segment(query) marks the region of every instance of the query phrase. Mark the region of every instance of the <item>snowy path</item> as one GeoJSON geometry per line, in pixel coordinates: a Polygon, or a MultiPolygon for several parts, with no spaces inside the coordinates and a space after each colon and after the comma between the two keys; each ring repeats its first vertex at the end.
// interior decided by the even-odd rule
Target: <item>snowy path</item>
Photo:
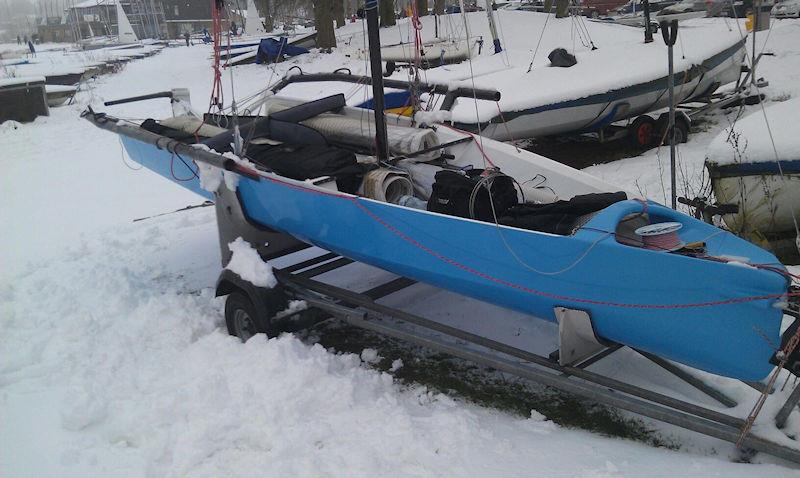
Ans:
{"type": "MultiPolygon", "coordinates": [[[[290,336],[241,344],[225,334],[221,302],[211,292],[220,265],[213,210],[204,208],[133,223],[134,218],[165,212],[202,201],[145,171],[133,172],[123,163],[118,140],[77,118],[83,104],[183,86],[190,87],[195,107],[202,110],[210,88],[207,47],[169,49],[157,56],[130,64],[120,74],[100,78],[91,91],[78,96],[80,105],[54,109],[52,116],[15,129],[13,123],[0,124],[0,225],[0,472],[0,476],[28,477],[145,476],[670,476],[798,476],[797,470],[774,464],[745,465],[731,462],[732,446],[694,437],[685,439],[692,451],[671,451],[557,426],[535,413],[528,420],[433,393],[420,386],[402,387],[389,375],[371,369],[355,355],[333,353],[290,336]]],[[[793,53],[800,35],[799,22],[783,22],[770,39],[790,70],[765,62],[762,72],[773,82],[769,95],[799,94],[800,57],[793,53]]],[[[623,185],[645,184],[649,193],[659,192],[655,151],[639,157],[590,169],[623,185]]],[[[454,318],[475,309],[473,304],[458,298],[434,305],[429,290],[402,300],[421,310],[452,305],[454,318]]],[[[168,114],[167,102],[154,101],[108,109],[110,113],[133,118],[168,114]]],[[[681,149],[688,168],[699,169],[705,144],[724,125],[719,123],[681,149]]],[[[239,69],[241,95],[255,91],[272,77],[268,69],[254,65],[239,69]]],[[[299,60],[307,68],[329,70],[352,61],[337,53],[329,56],[313,54],[299,60]]],[[[645,381],[649,372],[620,361],[617,372],[645,381]]],[[[789,430],[800,430],[799,415],[791,416],[789,430]]],[[[664,432],[683,439],[688,435],[664,426],[664,432]]],[[[743,391],[746,409],[754,397],[743,391]]],[[[280,66],[276,79],[293,63],[280,66]]]]}

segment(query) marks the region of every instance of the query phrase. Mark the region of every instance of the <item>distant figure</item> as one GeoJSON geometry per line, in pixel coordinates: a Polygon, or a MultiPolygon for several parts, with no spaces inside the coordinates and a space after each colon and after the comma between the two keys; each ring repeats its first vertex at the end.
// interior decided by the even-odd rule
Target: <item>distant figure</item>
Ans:
{"type": "Polygon", "coordinates": [[[232,21],[230,27],[230,31],[232,35],[236,36],[238,31],[238,28],[235,22],[232,21]]]}
{"type": "Polygon", "coordinates": [[[16,36],[16,41],[19,46],[21,43],[21,39],[19,35],[16,36]]]}
{"type": "Polygon", "coordinates": [[[187,48],[189,45],[190,47],[190,33],[185,31],[184,36],[186,43],[187,48]]]}
{"type": "Polygon", "coordinates": [[[24,43],[26,43],[27,44],[29,40],[27,35],[24,35],[23,39],[24,43]]]}
{"type": "Polygon", "coordinates": [[[203,39],[202,39],[204,43],[211,43],[212,41],[212,39],[209,32],[207,28],[203,28],[203,39]]]}
{"type": "Polygon", "coordinates": [[[29,49],[32,56],[36,56],[36,53],[34,45],[32,42],[33,41],[28,40],[27,43],[29,49]]]}

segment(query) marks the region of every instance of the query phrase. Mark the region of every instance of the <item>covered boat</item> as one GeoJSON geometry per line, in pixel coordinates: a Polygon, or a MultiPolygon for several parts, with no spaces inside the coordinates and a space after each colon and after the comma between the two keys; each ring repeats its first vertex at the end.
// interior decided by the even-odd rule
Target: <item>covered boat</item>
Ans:
{"type": "Polygon", "coordinates": [[[800,99],[795,98],[766,107],[763,112],[759,110],[737,121],[718,135],[708,148],[705,165],[709,173],[711,184],[717,203],[737,206],[738,212],[724,215],[723,219],[728,228],[739,235],[771,249],[780,256],[797,258],[800,253],[800,241],[797,222],[800,218],[800,146],[795,119],[800,106],[800,99]]]}

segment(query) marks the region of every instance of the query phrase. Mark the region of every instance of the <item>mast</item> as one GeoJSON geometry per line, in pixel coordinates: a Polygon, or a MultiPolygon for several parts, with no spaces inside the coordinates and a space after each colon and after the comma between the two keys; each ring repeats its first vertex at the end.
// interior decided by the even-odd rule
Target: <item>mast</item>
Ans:
{"type": "Polygon", "coordinates": [[[365,7],[369,48],[369,54],[372,80],[373,100],[373,107],[375,116],[377,157],[379,161],[388,160],[388,140],[386,124],[384,112],[385,104],[384,99],[383,72],[380,45],[380,38],[378,18],[378,0],[366,0],[365,7]]]}
{"type": "Polygon", "coordinates": [[[499,37],[498,36],[493,14],[492,5],[492,0],[486,0],[486,9],[490,31],[493,39],[493,43],[494,49],[495,54],[502,52],[502,49],[499,37]]]}

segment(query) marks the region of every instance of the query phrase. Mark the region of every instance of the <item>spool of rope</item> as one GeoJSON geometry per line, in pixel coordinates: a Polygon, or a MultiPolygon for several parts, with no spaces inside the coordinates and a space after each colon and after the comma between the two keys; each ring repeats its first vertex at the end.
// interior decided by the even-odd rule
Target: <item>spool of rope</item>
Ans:
{"type": "Polygon", "coordinates": [[[677,222],[663,222],[640,227],[635,230],[635,234],[642,236],[643,246],[647,250],[670,251],[674,251],[685,247],[685,242],[681,240],[677,232],[682,228],[682,224],[677,222]]]}
{"type": "Polygon", "coordinates": [[[371,171],[365,175],[363,182],[363,192],[366,197],[384,202],[397,203],[402,196],[413,196],[413,185],[407,175],[408,174],[386,168],[380,168],[371,171]]]}

